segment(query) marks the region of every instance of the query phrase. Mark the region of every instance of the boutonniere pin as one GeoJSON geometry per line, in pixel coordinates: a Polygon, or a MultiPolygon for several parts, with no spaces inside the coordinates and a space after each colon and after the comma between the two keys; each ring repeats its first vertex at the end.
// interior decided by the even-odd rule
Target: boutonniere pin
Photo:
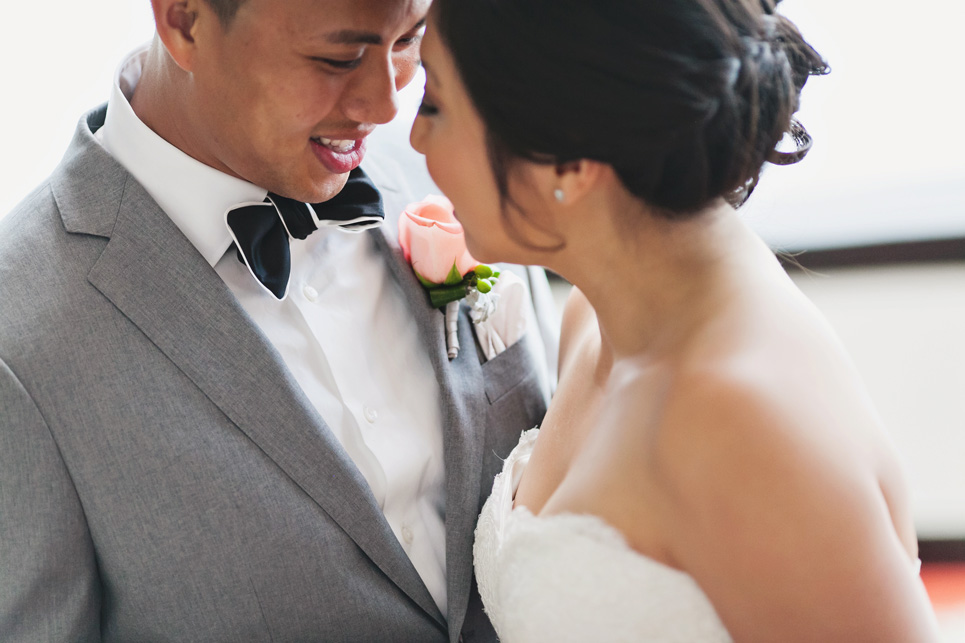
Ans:
{"type": "Polygon", "coordinates": [[[468,252],[462,227],[455,217],[453,204],[446,197],[430,195],[422,201],[408,205],[399,220],[399,242],[405,256],[419,280],[426,289],[432,306],[445,309],[447,353],[450,360],[456,357],[460,348],[457,334],[459,302],[465,297],[471,308],[470,315],[475,324],[483,322],[494,312],[498,295],[491,292],[499,273],[488,266],[478,262],[468,252]]]}

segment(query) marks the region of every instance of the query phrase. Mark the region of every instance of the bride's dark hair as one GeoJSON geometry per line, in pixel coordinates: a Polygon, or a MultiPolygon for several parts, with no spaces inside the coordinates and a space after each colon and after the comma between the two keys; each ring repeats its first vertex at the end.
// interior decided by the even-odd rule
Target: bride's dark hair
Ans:
{"type": "Polygon", "coordinates": [[[802,159],[811,142],[805,130],[793,118],[808,75],[828,73],[829,67],[788,19],[775,13],[775,0],[435,0],[436,23],[471,97],[487,128],[490,161],[504,200],[509,199],[507,171],[516,158],[551,164],[587,158],[611,164],[628,190],[666,216],[677,217],[697,212],[719,197],[741,204],[756,184],[765,160],[786,165],[802,159]],[[779,152],[776,147],[787,134],[798,144],[794,152],[779,152]]]}

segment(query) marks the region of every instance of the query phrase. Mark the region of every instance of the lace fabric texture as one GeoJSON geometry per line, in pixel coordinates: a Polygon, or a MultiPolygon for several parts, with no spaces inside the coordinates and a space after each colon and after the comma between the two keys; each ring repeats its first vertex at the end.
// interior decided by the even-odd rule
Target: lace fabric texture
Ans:
{"type": "Polygon", "coordinates": [[[538,428],[525,432],[494,481],[492,494],[485,503],[475,532],[474,561],[478,585],[485,609],[503,643],[556,642],[640,642],[691,643],[728,642],[732,640],[706,596],[690,576],[637,553],[629,547],[621,534],[597,516],[568,514],[538,517],[524,508],[513,509],[513,496],[538,434],[538,428]]]}

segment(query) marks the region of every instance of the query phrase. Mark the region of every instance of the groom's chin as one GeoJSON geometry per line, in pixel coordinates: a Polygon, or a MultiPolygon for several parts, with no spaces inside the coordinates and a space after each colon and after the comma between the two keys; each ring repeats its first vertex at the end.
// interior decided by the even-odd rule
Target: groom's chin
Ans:
{"type": "Polygon", "coordinates": [[[320,203],[325,202],[333,198],[342,191],[348,181],[349,173],[338,174],[315,172],[311,175],[300,181],[289,180],[284,177],[270,185],[260,185],[272,192],[305,203],[320,203]]]}

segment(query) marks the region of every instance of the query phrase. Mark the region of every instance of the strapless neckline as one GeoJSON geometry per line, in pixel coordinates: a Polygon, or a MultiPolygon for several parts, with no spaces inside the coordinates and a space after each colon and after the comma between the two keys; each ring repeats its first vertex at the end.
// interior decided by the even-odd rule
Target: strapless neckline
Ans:
{"type": "Polygon", "coordinates": [[[525,432],[494,481],[492,496],[486,502],[477,525],[474,552],[477,580],[484,606],[503,643],[594,641],[604,642],[659,641],[670,643],[712,643],[732,641],[709,601],[691,576],[631,549],[622,533],[597,515],[562,512],[548,515],[535,515],[525,506],[513,507],[513,497],[538,434],[538,428],[525,432]]]}
{"type": "Polygon", "coordinates": [[[513,498],[536,441],[539,429],[526,430],[493,481],[493,489],[482,510],[475,533],[474,560],[478,587],[485,609],[503,643],[523,643],[549,641],[556,643],[599,642],[724,643],[733,641],[706,595],[690,575],[634,550],[620,531],[597,515],[564,512],[539,516],[524,506],[514,507],[513,498]]]}

